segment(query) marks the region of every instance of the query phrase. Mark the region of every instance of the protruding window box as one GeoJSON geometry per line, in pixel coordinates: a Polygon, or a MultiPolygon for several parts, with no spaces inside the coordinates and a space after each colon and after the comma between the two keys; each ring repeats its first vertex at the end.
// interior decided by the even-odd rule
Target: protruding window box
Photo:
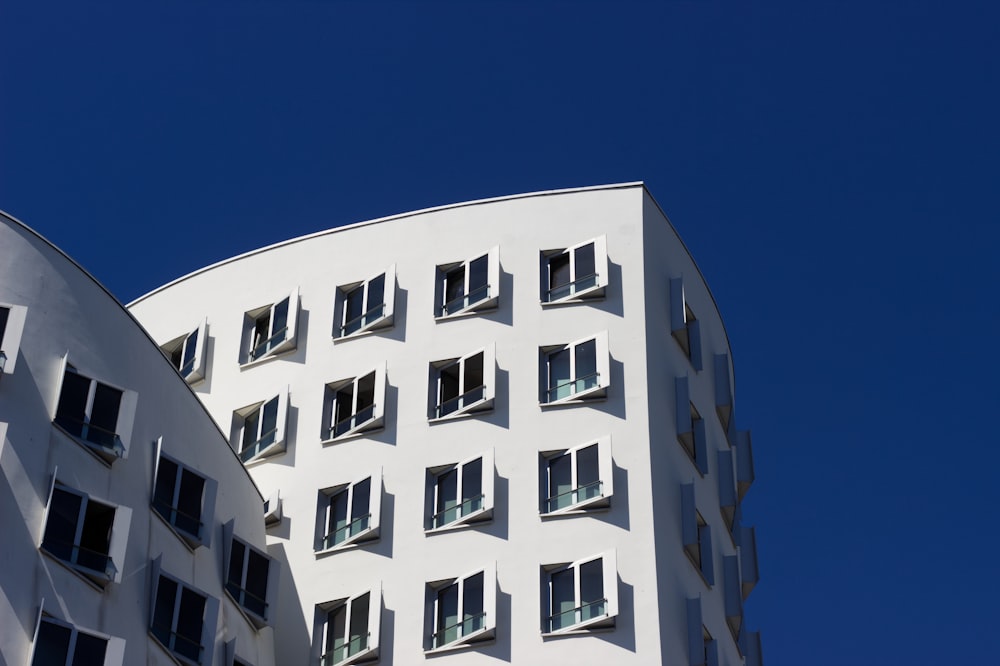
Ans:
{"type": "Polygon", "coordinates": [[[324,395],[323,424],[320,438],[325,443],[346,439],[380,429],[385,425],[384,410],[386,394],[386,369],[384,365],[361,376],[347,378],[327,384],[324,395]]]}
{"type": "Polygon", "coordinates": [[[608,267],[606,237],[602,236],[567,248],[545,250],[540,253],[541,292],[540,299],[543,306],[579,302],[594,299],[603,298],[608,284],[608,267]]]}
{"type": "Polygon", "coordinates": [[[608,349],[608,337],[606,331],[594,336],[563,345],[540,347],[539,377],[540,391],[539,401],[542,407],[604,399],[610,384],[610,359],[608,349]]]}
{"type": "Polygon", "coordinates": [[[616,553],[612,550],[601,555],[566,564],[547,565],[542,567],[543,594],[548,612],[543,618],[542,635],[546,637],[574,633],[580,633],[611,629],[615,626],[615,619],[618,613],[618,599],[616,553]]]}
{"type": "Polygon", "coordinates": [[[474,414],[492,409],[494,405],[496,377],[495,344],[462,357],[435,361],[430,364],[429,377],[429,420],[434,421],[450,419],[474,414]]]}
{"type": "Polygon", "coordinates": [[[471,648],[494,640],[496,629],[496,564],[492,563],[487,567],[462,576],[427,583],[425,590],[425,653],[430,654],[471,648]]]}
{"type": "Polygon", "coordinates": [[[384,271],[365,280],[338,286],[335,291],[334,314],[332,337],[336,341],[391,327],[394,322],[394,305],[396,286],[396,266],[392,265],[384,271]]]}
{"type": "Polygon", "coordinates": [[[610,507],[613,493],[613,467],[610,435],[571,449],[541,452],[539,458],[539,484],[542,491],[540,513],[543,518],[605,510],[610,507]]]}
{"type": "Polygon", "coordinates": [[[192,331],[168,342],[160,347],[171,363],[188,384],[196,384],[206,377],[207,341],[207,317],[192,331]]]}
{"type": "Polygon", "coordinates": [[[63,432],[107,464],[111,464],[120,458],[125,458],[127,453],[127,438],[131,432],[138,397],[135,392],[113,387],[84,375],[65,359],[62,383],[53,423],[63,432]]]}
{"type": "Polygon", "coordinates": [[[445,264],[437,266],[435,301],[436,305],[435,314],[436,319],[441,320],[477,313],[496,308],[499,300],[499,247],[495,247],[486,254],[463,262],[445,264]]]}
{"type": "Polygon", "coordinates": [[[485,454],[457,463],[428,468],[426,474],[425,510],[427,515],[425,531],[429,533],[461,528],[491,520],[493,516],[494,468],[494,453],[492,449],[485,454]]]}
{"type": "Polygon", "coordinates": [[[318,494],[314,552],[318,556],[377,540],[380,536],[380,523],[382,488],[381,470],[376,474],[353,482],[330,487],[322,490],[318,494]]]}
{"type": "Polygon", "coordinates": [[[322,666],[346,666],[353,664],[378,661],[380,644],[381,590],[380,586],[355,596],[336,600],[317,605],[314,623],[314,639],[313,658],[322,666]]]}
{"type": "Polygon", "coordinates": [[[240,460],[245,464],[254,463],[284,452],[286,448],[285,434],[288,405],[288,388],[283,392],[264,401],[252,404],[234,411],[231,439],[237,449],[240,460]]]}
{"type": "Polygon", "coordinates": [[[250,623],[259,630],[272,620],[271,605],[268,600],[276,597],[278,567],[274,566],[270,557],[254,548],[234,535],[234,521],[230,520],[223,527],[224,551],[223,556],[226,594],[233,600],[250,623]]]}
{"type": "Polygon", "coordinates": [[[241,367],[245,368],[295,349],[297,344],[297,325],[299,309],[299,289],[297,288],[287,296],[278,302],[245,312],[242,351],[240,359],[241,367]]]}
{"type": "Polygon", "coordinates": [[[210,532],[206,524],[211,524],[219,484],[215,480],[203,476],[186,466],[162,453],[162,441],[156,441],[157,464],[154,470],[152,506],[156,514],[160,516],[181,540],[193,549],[208,544],[210,540],[210,532]]]}

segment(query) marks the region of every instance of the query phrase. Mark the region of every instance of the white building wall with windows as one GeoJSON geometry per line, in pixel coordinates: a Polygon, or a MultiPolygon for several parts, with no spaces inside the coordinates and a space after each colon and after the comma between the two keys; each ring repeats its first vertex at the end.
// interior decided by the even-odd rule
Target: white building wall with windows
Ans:
{"type": "MultiPolygon", "coordinates": [[[[139,324],[107,291],[67,256],[18,221],[0,213],[0,311],[6,311],[0,346],[6,360],[0,379],[0,524],[4,529],[0,560],[0,663],[13,665],[50,663],[254,665],[274,665],[272,630],[240,606],[237,587],[226,591],[230,546],[226,530],[258,552],[266,552],[262,497],[215,423],[139,324]],[[162,590],[160,607],[153,599],[162,590]]],[[[278,565],[269,565],[269,582],[277,585],[278,565]]]]}
{"type": "Polygon", "coordinates": [[[283,566],[274,637],[279,663],[421,663],[433,657],[457,663],[726,664],[758,663],[759,641],[742,624],[742,597],[757,579],[751,532],[741,529],[728,480],[740,498],[753,477],[748,435],[735,430],[729,343],[713,300],[688,251],[641,183],[514,196],[449,206],[338,228],[261,249],[195,272],[137,300],[128,307],[169,354],[178,339],[202,328],[199,371],[185,375],[273,506],[267,551],[283,566]],[[702,419],[678,413],[678,378],[687,377],[688,401],[702,419]],[[681,498],[685,484],[693,489],[694,511],[681,498]],[[679,437],[678,426],[692,420],[690,436],[679,437]],[[723,458],[733,465],[728,475],[718,471],[723,458]]]}

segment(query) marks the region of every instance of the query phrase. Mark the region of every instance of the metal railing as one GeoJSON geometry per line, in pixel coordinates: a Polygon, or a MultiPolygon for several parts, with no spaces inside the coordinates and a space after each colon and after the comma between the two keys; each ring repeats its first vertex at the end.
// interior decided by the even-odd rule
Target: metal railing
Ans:
{"type": "Polygon", "coordinates": [[[67,415],[57,415],[54,422],[67,432],[87,444],[121,458],[124,453],[124,447],[118,435],[113,431],[67,415]]]}
{"type": "Polygon", "coordinates": [[[192,356],[192,358],[180,368],[180,373],[182,377],[186,378],[193,370],[196,360],[196,356],[192,356]]]}
{"type": "Polygon", "coordinates": [[[340,333],[339,337],[344,337],[352,334],[371,324],[384,316],[385,306],[384,302],[375,306],[364,313],[345,322],[340,328],[340,333]]]}
{"type": "Polygon", "coordinates": [[[444,526],[483,508],[485,495],[481,493],[477,496],[466,500],[461,503],[433,514],[431,524],[434,529],[444,526]]]}
{"type": "Polygon", "coordinates": [[[439,418],[463,409],[484,399],[486,386],[482,385],[460,395],[445,401],[435,407],[435,418],[439,418]]]}
{"type": "Polygon", "coordinates": [[[553,402],[599,386],[600,380],[600,373],[593,373],[588,375],[562,383],[547,389],[546,394],[546,402],[553,402]]]}
{"type": "Polygon", "coordinates": [[[594,274],[585,276],[567,284],[554,287],[548,290],[547,294],[549,302],[568,297],[585,290],[597,286],[598,282],[598,274],[594,274]]]}
{"type": "MultiPolygon", "coordinates": [[[[280,343],[285,341],[288,328],[287,326],[282,328],[265,341],[258,344],[250,351],[249,360],[252,361],[264,356],[280,343]]],[[[182,372],[181,375],[186,374],[182,372]]]]}
{"type": "Polygon", "coordinates": [[[199,640],[185,636],[174,631],[169,627],[153,624],[151,627],[151,632],[168,650],[188,659],[200,664],[202,660],[201,656],[203,648],[199,640]]]}
{"type": "Polygon", "coordinates": [[[265,618],[268,605],[265,599],[249,591],[232,581],[227,581],[226,588],[240,606],[260,617],[265,618]]]}
{"type": "Polygon", "coordinates": [[[203,526],[199,516],[195,516],[184,512],[162,500],[154,499],[153,506],[168,523],[178,529],[196,538],[200,538],[200,533],[203,526]]]}
{"type": "Polygon", "coordinates": [[[264,434],[259,440],[241,450],[239,454],[240,459],[245,463],[261,453],[262,451],[275,442],[277,427],[264,434]]]}
{"type": "Polygon", "coordinates": [[[601,599],[596,601],[588,602],[578,607],[555,614],[551,615],[548,619],[548,630],[552,632],[579,624],[586,621],[607,615],[606,605],[608,599],[601,599]]]}
{"type": "Polygon", "coordinates": [[[432,648],[435,649],[447,645],[484,628],[485,624],[486,612],[472,616],[441,629],[432,635],[432,648]]]}
{"type": "Polygon", "coordinates": [[[321,550],[329,549],[370,528],[370,521],[372,514],[369,513],[353,520],[349,523],[325,535],[320,541],[319,548],[321,550]]]}
{"type": "Polygon", "coordinates": [[[103,575],[110,579],[116,574],[117,570],[108,553],[89,549],[71,542],[49,539],[45,539],[42,544],[46,551],[55,557],[74,566],[103,575]]]}
{"type": "Polygon", "coordinates": [[[338,639],[335,640],[334,648],[321,656],[320,661],[321,666],[334,666],[355,655],[367,649],[369,644],[370,633],[364,635],[353,637],[348,640],[338,639]]]}
{"type": "Polygon", "coordinates": [[[374,418],[375,414],[375,405],[374,403],[343,419],[327,429],[327,439],[333,439],[343,435],[353,430],[374,418]]]}
{"type": "Polygon", "coordinates": [[[489,299],[489,286],[488,284],[471,291],[467,294],[462,294],[448,301],[442,306],[440,315],[445,316],[460,311],[484,300],[489,299]]]}
{"type": "Polygon", "coordinates": [[[569,507],[587,500],[602,496],[603,492],[603,482],[599,480],[547,498],[546,503],[546,512],[550,512],[569,507]]]}

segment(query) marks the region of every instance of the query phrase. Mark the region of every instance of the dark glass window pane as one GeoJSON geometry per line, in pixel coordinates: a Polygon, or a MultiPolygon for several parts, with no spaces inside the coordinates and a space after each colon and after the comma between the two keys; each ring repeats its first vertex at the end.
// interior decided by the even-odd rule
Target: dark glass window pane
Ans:
{"type": "Polygon", "coordinates": [[[330,652],[341,645],[346,633],[347,605],[341,605],[329,612],[327,618],[326,652],[330,652]]]}
{"type": "Polygon", "coordinates": [[[241,450],[245,450],[252,447],[258,438],[258,433],[260,414],[260,410],[256,410],[245,417],[244,424],[241,450]]]}
{"type": "Polygon", "coordinates": [[[43,620],[40,624],[32,661],[32,666],[65,666],[72,632],[70,628],[43,620]]]}
{"type": "Polygon", "coordinates": [[[183,348],[183,356],[182,363],[178,364],[179,369],[192,364],[197,346],[198,336],[198,331],[197,329],[190,334],[184,343],[183,348]]]}
{"type": "Polygon", "coordinates": [[[56,422],[73,434],[78,436],[82,434],[83,423],[85,419],[85,412],[90,386],[90,379],[71,371],[67,370],[64,375],[57,411],[56,422]]]}
{"type": "Polygon", "coordinates": [[[603,581],[602,560],[598,559],[590,562],[585,563],[580,566],[580,575],[581,603],[585,604],[602,599],[604,598],[603,581]]]}
{"type": "Polygon", "coordinates": [[[177,629],[178,639],[175,646],[175,652],[194,661],[200,661],[201,638],[204,615],[205,598],[199,594],[183,587],[181,594],[181,603],[177,623],[177,629]]]}
{"type": "Polygon", "coordinates": [[[108,433],[115,433],[117,429],[117,424],[122,395],[122,391],[97,382],[90,421],[91,424],[97,426],[108,433]]]}
{"type": "Polygon", "coordinates": [[[161,575],[158,584],[153,617],[153,627],[154,633],[166,646],[169,642],[169,635],[172,630],[173,611],[177,593],[177,583],[161,575]]]}
{"type": "Polygon", "coordinates": [[[458,611],[459,587],[457,583],[441,589],[438,593],[437,624],[437,629],[441,630],[456,624],[458,620],[458,611]]]}
{"type": "Polygon", "coordinates": [[[74,653],[74,657],[72,662],[72,666],[103,666],[105,661],[105,656],[107,644],[106,640],[86,633],[78,632],[74,653]]]}
{"type": "Polygon", "coordinates": [[[364,285],[352,290],[345,295],[345,311],[344,324],[360,316],[364,313],[363,309],[364,303],[364,285]]]}
{"type": "Polygon", "coordinates": [[[67,562],[72,561],[73,549],[75,543],[77,523],[80,517],[82,498],[75,494],[64,491],[57,487],[53,492],[43,542],[46,549],[55,556],[67,562]]]}
{"type": "Polygon", "coordinates": [[[262,417],[261,436],[263,437],[273,432],[277,426],[277,415],[279,402],[279,398],[277,397],[264,404],[262,411],[262,417]]]}
{"type": "Polygon", "coordinates": [[[460,368],[459,364],[455,364],[442,369],[440,373],[440,391],[439,404],[442,405],[446,402],[460,395],[460,386],[459,382],[460,368]]]}
{"type": "Polygon", "coordinates": [[[569,284],[571,282],[570,257],[568,253],[564,253],[553,257],[549,259],[549,286],[550,290],[569,284]]]}
{"type": "MultiPolygon", "coordinates": [[[[551,583],[552,605],[551,611],[554,616],[572,609],[576,607],[575,598],[575,585],[574,572],[571,568],[553,574],[551,577],[551,583]]],[[[558,625],[553,628],[559,628],[558,625]]]]}
{"type": "MultiPolygon", "coordinates": [[[[480,289],[486,286],[488,282],[488,256],[485,255],[472,261],[469,266],[469,291],[470,295],[475,294],[476,290],[480,289]]],[[[484,293],[479,297],[485,297],[484,293]]]]}
{"type": "Polygon", "coordinates": [[[463,393],[466,393],[483,385],[484,381],[484,354],[481,352],[465,360],[465,369],[463,393]]]}
{"type": "Polygon", "coordinates": [[[289,299],[286,298],[274,306],[274,315],[271,327],[271,336],[278,336],[287,326],[289,311],[289,299]]]}
{"type": "Polygon", "coordinates": [[[0,307],[0,347],[2,347],[3,340],[10,311],[9,308],[4,307],[0,307]]]}
{"type": "MultiPolygon", "coordinates": [[[[161,457],[159,460],[156,483],[154,490],[154,506],[161,510],[165,510],[174,507],[174,493],[176,486],[176,478],[179,471],[177,464],[168,459],[161,457]]],[[[166,516],[169,521],[169,515],[166,516]]]]}
{"type": "Polygon", "coordinates": [[[577,484],[581,487],[599,481],[598,446],[595,444],[577,451],[577,484]]]}
{"type": "MultiPolygon", "coordinates": [[[[570,372],[570,351],[564,349],[549,354],[548,359],[549,381],[549,388],[551,389],[566,383],[571,379],[570,372]]],[[[563,395],[553,395],[548,398],[551,400],[563,395]]]]}
{"type": "Polygon", "coordinates": [[[239,588],[243,588],[242,581],[243,567],[246,549],[242,543],[234,539],[231,545],[231,551],[228,572],[227,582],[239,588]]]}
{"type": "Polygon", "coordinates": [[[595,274],[595,264],[594,243],[589,244],[578,248],[574,251],[575,259],[575,279],[578,280],[595,274]]]}
{"type": "Polygon", "coordinates": [[[576,362],[576,375],[575,379],[579,379],[593,375],[597,372],[596,355],[596,340],[590,340],[576,346],[575,350],[576,362]]]}
{"type": "Polygon", "coordinates": [[[351,517],[354,520],[365,516],[369,514],[371,486],[371,479],[369,478],[354,485],[353,490],[352,508],[351,517]]]}
{"type": "MultiPolygon", "coordinates": [[[[555,497],[569,492],[575,488],[572,478],[572,464],[571,455],[562,455],[550,460],[549,465],[549,473],[550,497],[555,497]]],[[[572,503],[572,499],[567,497],[566,499],[560,497],[557,501],[557,506],[549,506],[550,510],[563,507],[563,502],[572,503]]]]}
{"type": "Polygon", "coordinates": [[[384,303],[385,279],[385,275],[383,274],[369,281],[368,288],[367,310],[371,310],[384,303]]]}
{"type": "MultiPolygon", "coordinates": [[[[446,274],[445,283],[445,304],[449,303],[453,300],[465,295],[465,268],[463,266],[450,271],[446,274]]],[[[457,303],[455,309],[461,306],[457,303]]]]}
{"type": "Polygon", "coordinates": [[[463,603],[463,619],[467,619],[481,614],[484,610],[484,598],[483,594],[484,586],[484,573],[479,573],[465,580],[463,603]]]}
{"type": "Polygon", "coordinates": [[[86,510],[83,529],[81,535],[78,563],[96,571],[105,571],[110,547],[111,535],[115,512],[113,507],[89,500],[86,510]]]}
{"type": "MultiPolygon", "coordinates": [[[[249,556],[246,585],[246,589],[258,600],[263,601],[266,597],[269,566],[269,559],[256,551],[251,550],[249,556]]],[[[255,612],[259,614],[263,614],[263,608],[255,612]]]]}
{"type": "Polygon", "coordinates": [[[457,469],[452,469],[439,475],[437,479],[437,502],[436,511],[440,512],[453,507],[457,504],[458,474],[457,469]]]}
{"type": "Polygon", "coordinates": [[[482,493],[482,458],[464,464],[462,468],[462,502],[479,497],[482,493]]]}
{"type": "Polygon", "coordinates": [[[375,373],[373,372],[358,380],[358,399],[357,403],[358,413],[374,404],[375,394],[375,373]]]}
{"type": "Polygon", "coordinates": [[[350,633],[350,639],[353,645],[365,645],[368,632],[368,619],[370,594],[365,594],[355,599],[351,604],[350,633]]]}
{"type": "Polygon", "coordinates": [[[185,469],[182,474],[180,490],[177,503],[177,509],[183,514],[178,517],[176,525],[194,536],[199,536],[202,507],[202,502],[205,480],[201,477],[185,469]]]}
{"type": "Polygon", "coordinates": [[[182,345],[173,350],[170,354],[170,359],[173,366],[179,370],[182,368],[183,362],[183,357],[184,345],[182,345]]]}
{"type": "Polygon", "coordinates": [[[331,533],[347,525],[348,521],[348,501],[349,497],[348,490],[345,489],[332,497],[330,503],[330,511],[328,528],[328,532],[331,533]]]}
{"type": "Polygon", "coordinates": [[[270,313],[269,311],[258,317],[255,321],[253,340],[253,347],[256,347],[267,340],[269,336],[270,326],[270,313]]]}
{"type": "Polygon", "coordinates": [[[337,391],[336,396],[334,422],[335,424],[350,418],[354,413],[354,384],[350,383],[337,391]]]}

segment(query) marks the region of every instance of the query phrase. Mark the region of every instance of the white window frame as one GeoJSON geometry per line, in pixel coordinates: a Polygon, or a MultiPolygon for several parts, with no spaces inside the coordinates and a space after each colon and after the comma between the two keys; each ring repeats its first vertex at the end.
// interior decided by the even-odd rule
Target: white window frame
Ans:
{"type": "Polygon", "coordinates": [[[494,343],[457,358],[444,359],[431,362],[429,368],[429,420],[433,422],[448,420],[481,412],[492,410],[494,406],[496,386],[496,348],[494,343]],[[467,362],[479,354],[483,356],[482,366],[483,384],[446,401],[442,401],[442,393],[443,385],[442,378],[444,371],[459,367],[459,386],[464,388],[467,362]],[[457,402],[456,406],[444,414],[445,404],[457,402]]]}
{"type": "Polygon", "coordinates": [[[223,588],[227,596],[232,600],[249,622],[259,629],[269,624],[273,617],[274,601],[277,597],[279,567],[273,558],[234,534],[234,519],[223,524],[223,567],[222,574],[223,588]],[[268,567],[265,598],[259,600],[264,603],[264,613],[260,614],[248,606],[243,599],[244,595],[253,595],[246,588],[250,556],[251,552],[267,560],[268,567]],[[240,543],[244,549],[241,571],[241,580],[236,590],[231,589],[229,574],[234,541],[240,543]]]}
{"type": "Polygon", "coordinates": [[[698,510],[695,495],[695,487],[693,483],[681,484],[682,542],[685,554],[694,567],[698,570],[706,585],[711,586],[715,584],[714,561],[714,553],[711,528],[698,510]]]}
{"type": "Polygon", "coordinates": [[[102,666],[124,666],[124,653],[126,641],[122,638],[107,635],[101,632],[79,628],[71,623],[52,615],[45,610],[45,602],[43,598],[38,610],[32,641],[31,653],[28,664],[33,663],[40,639],[41,625],[46,623],[68,629],[72,632],[66,659],[65,666],[72,666],[76,643],[79,634],[85,634],[105,641],[105,654],[102,666]]]}
{"type": "Polygon", "coordinates": [[[346,439],[383,428],[385,423],[386,380],[387,368],[384,364],[362,374],[328,383],[325,388],[322,428],[320,438],[323,443],[346,439]],[[374,374],[373,404],[362,411],[371,411],[371,417],[358,422],[359,411],[358,406],[359,391],[358,386],[360,381],[374,374]],[[335,423],[337,394],[346,386],[353,386],[353,404],[351,416],[335,423]]]}
{"type": "Polygon", "coordinates": [[[613,479],[613,459],[610,434],[567,449],[549,450],[539,452],[540,515],[544,518],[570,514],[583,513],[606,509],[610,507],[614,490],[613,479]],[[573,484],[578,484],[577,456],[579,452],[592,446],[597,446],[599,479],[596,495],[587,490],[582,498],[580,492],[586,488],[578,486],[568,492],[573,493],[570,504],[559,508],[552,509],[552,499],[550,466],[554,460],[567,456],[571,457],[573,484]]]}
{"type": "Polygon", "coordinates": [[[70,362],[70,357],[68,353],[63,357],[59,374],[58,390],[54,397],[52,412],[52,420],[55,427],[108,465],[113,464],[117,459],[127,459],[137,404],[138,396],[136,392],[95,378],[93,373],[70,362]],[[84,410],[85,419],[83,423],[86,428],[81,436],[75,435],[57,422],[60,401],[67,370],[90,381],[88,397],[84,410]],[[109,446],[87,439],[86,434],[91,426],[89,422],[92,412],[96,389],[99,384],[111,389],[121,392],[113,444],[109,446]]]}
{"type": "Polygon", "coordinates": [[[299,310],[299,290],[297,286],[291,293],[270,304],[249,310],[244,314],[243,333],[240,358],[240,367],[248,367],[295,349],[297,344],[297,326],[299,310]],[[283,304],[288,304],[284,329],[274,330],[276,309],[283,304]],[[256,335],[257,322],[266,316],[268,320],[268,337],[260,341],[256,335]]]}
{"type": "Polygon", "coordinates": [[[160,347],[161,350],[178,372],[188,384],[195,384],[206,378],[207,340],[207,317],[193,331],[173,339],[160,347]],[[180,352],[180,364],[175,364],[173,357],[176,352],[180,352]],[[184,358],[190,355],[190,360],[184,363],[184,358]]]}
{"type": "Polygon", "coordinates": [[[487,566],[456,577],[429,582],[425,586],[424,650],[426,654],[438,653],[473,647],[495,639],[496,629],[496,598],[497,594],[496,571],[496,562],[492,562],[487,566]],[[438,628],[439,606],[439,592],[452,586],[458,585],[458,617],[464,618],[453,625],[443,628],[438,628]],[[483,576],[482,606],[483,611],[475,617],[464,619],[465,591],[466,582],[480,574],[483,576]],[[455,636],[449,640],[440,638],[440,634],[449,629],[454,629],[455,636]]]}
{"type": "Polygon", "coordinates": [[[210,666],[214,656],[215,638],[219,615],[219,600],[200,589],[183,581],[179,578],[162,570],[162,555],[150,562],[150,583],[151,587],[149,595],[150,602],[148,626],[148,633],[154,640],[173,659],[183,664],[196,664],[200,666],[210,666]],[[160,577],[169,579],[177,585],[173,607],[171,625],[168,629],[173,637],[176,633],[177,623],[180,610],[180,599],[184,588],[204,598],[204,608],[202,622],[202,633],[200,639],[200,660],[193,660],[174,651],[169,640],[165,643],[155,634],[153,628],[160,577]]]}
{"type": "Polygon", "coordinates": [[[703,369],[700,323],[695,316],[687,301],[682,277],[670,279],[669,287],[670,293],[670,318],[671,334],[674,338],[695,370],[699,371],[703,369]]]}
{"type": "Polygon", "coordinates": [[[58,466],[53,471],[45,507],[45,513],[38,544],[38,548],[75,573],[102,589],[110,582],[121,583],[125,568],[125,559],[131,523],[132,508],[92,496],[78,489],[58,481],[58,466]],[[76,520],[74,540],[71,546],[75,554],[80,547],[87,507],[89,503],[94,502],[115,509],[108,549],[106,556],[108,560],[104,571],[99,571],[79,564],[73,555],[68,561],[45,547],[45,534],[47,530],[54,494],[57,488],[62,492],[80,497],[81,503],[76,520]]]}
{"type": "MultiPolygon", "coordinates": [[[[614,628],[618,610],[617,559],[616,550],[612,549],[600,554],[590,556],[568,563],[544,565],[541,570],[543,607],[542,628],[543,637],[575,633],[587,633],[597,630],[614,628]],[[554,575],[567,570],[574,570],[575,597],[574,601],[576,605],[573,611],[580,613],[580,620],[566,626],[552,630],[552,610],[553,602],[552,579],[554,575]],[[598,616],[582,619],[584,604],[581,598],[580,571],[581,566],[598,560],[602,563],[602,579],[604,612],[598,616]]],[[[585,605],[588,609],[597,601],[590,601],[585,605]]],[[[566,611],[557,615],[565,615],[566,611]]]]}
{"type": "Polygon", "coordinates": [[[606,236],[602,235],[568,247],[540,251],[540,298],[542,307],[567,303],[575,303],[604,297],[608,283],[608,261],[606,236]],[[570,263],[570,284],[554,288],[551,285],[551,264],[554,259],[568,256],[570,263]],[[577,275],[576,262],[576,251],[591,244],[594,246],[594,258],[595,272],[594,276],[577,275]]]}
{"type": "Polygon", "coordinates": [[[150,497],[150,504],[154,514],[161,518],[174,534],[192,549],[210,544],[213,520],[218,487],[217,481],[199,472],[163,451],[163,439],[159,438],[155,443],[152,491],[150,497]],[[177,526],[170,515],[164,515],[163,511],[179,513],[178,505],[184,473],[192,474],[202,479],[203,483],[202,497],[200,498],[201,512],[199,518],[199,533],[195,535],[177,526]],[[174,481],[172,504],[168,507],[159,507],[156,498],[156,490],[160,472],[160,464],[162,459],[167,459],[179,469],[174,481]]]}
{"type": "Polygon", "coordinates": [[[335,341],[352,338],[366,333],[391,327],[394,322],[394,307],[396,287],[396,265],[392,264],[386,269],[364,280],[337,286],[335,292],[332,336],[335,341]],[[363,289],[362,314],[346,322],[348,296],[357,289],[363,289]],[[369,304],[369,286],[372,281],[384,275],[383,292],[382,304],[369,304]],[[380,313],[374,311],[381,307],[380,313]],[[348,332],[348,327],[353,329],[348,332]]]}
{"type": "Polygon", "coordinates": [[[272,527],[280,523],[283,517],[282,499],[280,495],[280,491],[276,490],[265,500],[263,507],[264,509],[264,521],[267,528],[272,527]]]}
{"type": "MultiPolygon", "coordinates": [[[[371,588],[354,595],[319,604],[315,607],[313,661],[323,666],[345,666],[364,661],[374,661],[378,659],[380,647],[379,643],[382,599],[381,583],[371,588]],[[329,613],[343,606],[347,606],[347,617],[345,623],[346,634],[344,638],[349,638],[353,607],[354,603],[366,594],[370,595],[368,601],[367,632],[367,645],[335,662],[336,654],[324,653],[329,628],[328,623],[329,613]]],[[[354,641],[347,641],[348,646],[354,641]]]]}
{"type": "Polygon", "coordinates": [[[677,439],[687,456],[695,466],[700,475],[704,476],[709,470],[706,424],[693,402],[691,401],[689,380],[687,376],[675,377],[675,404],[677,428],[677,439]]]}
{"type": "Polygon", "coordinates": [[[317,506],[314,549],[314,553],[318,556],[378,540],[380,536],[381,502],[383,493],[382,471],[380,467],[374,474],[353,481],[320,490],[317,497],[317,506]],[[329,532],[331,503],[334,498],[342,493],[347,493],[347,516],[353,515],[355,495],[355,488],[360,484],[370,479],[367,517],[363,516],[348,523],[349,533],[340,542],[332,543],[330,537],[343,529],[329,532]],[[354,523],[366,519],[368,524],[354,532],[354,523]]]}
{"type": "Polygon", "coordinates": [[[286,451],[286,433],[289,392],[287,387],[282,392],[265,400],[234,410],[231,432],[231,444],[242,462],[246,464],[251,464],[286,451]],[[273,401],[277,401],[276,425],[274,429],[265,433],[261,431],[265,422],[262,417],[265,407],[273,401]],[[245,431],[248,426],[248,419],[254,414],[258,415],[255,428],[256,439],[248,448],[242,449],[245,431]]]}
{"type": "Polygon", "coordinates": [[[610,357],[607,330],[566,344],[543,346],[539,348],[539,401],[541,407],[577,403],[607,398],[607,390],[610,385],[610,357]],[[595,353],[596,377],[592,375],[578,378],[576,368],[576,347],[592,341],[595,343],[595,353]],[[551,386],[550,371],[550,360],[553,355],[562,351],[570,351],[570,369],[571,379],[556,386],[551,386]],[[567,396],[553,398],[553,392],[562,387],[571,385],[571,390],[567,396]],[[578,388],[578,384],[591,378],[594,377],[593,384],[578,388]]]}
{"type": "Polygon", "coordinates": [[[468,527],[480,523],[492,520],[494,507],[495,467],[495,450],[491,448],[482,454],[454,463],[433,466],[426,469],[425,480],[425,533],[433,533],[468,527]],[[447,511],[457,509],[455,519],[437,525],[437,517],[441,512],[437,511],[439,496],[439,478],[453,470],[457,471],[455,506],[447,511]],[[478,460],[481,461],[481,480],[480,497],[458,502],[463,496],[463,473],[465,466],[478,460]],[[473,502],[466,512],[465,505],[477,499],[480,500],[478,509],[473,502]]]}
{"type": "Polygon", "coordinates": [[[8,310],[7,320],[4,329],[0,334],[0,353],[2,357],[0,361],[0,375],[13,373],[18,358],[28,307],[7,303],[0,303],[0,307],[8,310]]]}
{"type": "Polygon", "coordinates": [[[500,285],[499,245],[484,253],[464,261],[441,264],[436,267],[435,317],[438,321],[494,309],[498,306],[500,285]],[[470,267],[472,263],[485,257],[487,262],[487,284],[483,287],[477,288],[474,293],[470,293],[470,267]],[[462,296],[446,303],[448,276],[460,269],[463,270],[464,287],[462,296]]]}

